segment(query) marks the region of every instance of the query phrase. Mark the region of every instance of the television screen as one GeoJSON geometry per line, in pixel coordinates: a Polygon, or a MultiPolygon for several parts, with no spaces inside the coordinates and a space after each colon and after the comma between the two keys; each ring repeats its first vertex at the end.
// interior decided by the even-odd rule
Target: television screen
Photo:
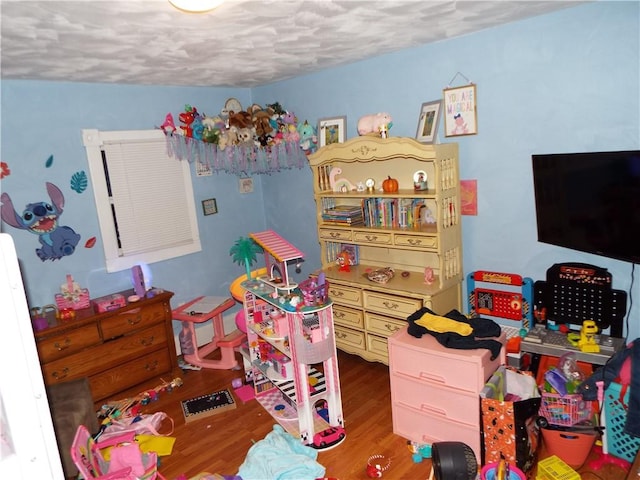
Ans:
{"type": "Polygon", "coordinates": [[[532,160],[538,240],[545,243],[640,264],[640,151],[616,151],[612,152],[602,152],[532,155],[532,160]]]}

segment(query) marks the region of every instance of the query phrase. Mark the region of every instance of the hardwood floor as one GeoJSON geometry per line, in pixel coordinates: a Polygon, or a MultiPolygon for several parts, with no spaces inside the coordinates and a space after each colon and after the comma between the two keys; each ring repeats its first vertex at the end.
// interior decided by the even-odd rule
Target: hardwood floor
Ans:
{"type": "MultiPolygon", "coordinates": [[[[165,411],[174,421],[175,427],[172,436],[176,437],[172,454],[161,458],[160,472],[169,480],[173,480],[184,474],[188,478],[202,472],[230,475],[237,474],[249,448],[268,434],[276,422],[255,399],[243,404],[236,396],[237,408],[185,424],[180,408],[180,401],[225,388],[233,391],[231,380],[243,376],[243,371],[205,370],[198,371],[187,370],[182,373],[183,386],[161,394],[158,400],[144,407],[143,412],[165,411]]],[[[369,479],[365,471],[369,456],[379,454],[391,459],[391,465],[382,477],[393,480],[408,479],[427,480],[431,470],[431,460],[413,463],[406,440],[393,434],[392,425],[388,367],[378,363],[370,363],[356,356],[338,352],[344,418],[347,437],[342,444],[333,449],[319,452],[317,461],[326,468],[325,476],[345,480],[369,479]]],[[[591,472],[585,467],[578,469],[582,479],[612,480],[624,478],[626,472],[615,466],[606,466],[596,472],[591,472]]],[[[161,383],[159,379],[126,392],[122,398],[153,388],[161,383]]],[[[538,458],[547,458],[543,448],[538,458]]],[[[529,473],[528,478],[535,479],[535,471],[529,473]]]]}

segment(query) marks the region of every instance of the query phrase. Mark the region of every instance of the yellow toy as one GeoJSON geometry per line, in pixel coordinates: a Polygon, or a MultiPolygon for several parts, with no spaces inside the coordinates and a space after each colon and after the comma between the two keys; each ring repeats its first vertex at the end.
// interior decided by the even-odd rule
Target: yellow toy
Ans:
{"type": "Polygon", "coordinates": [[[594,336],[598,333],[598,328],[593,320],[585,320],[581,329],[580,334],[580,339],[578,342],[578,346],[582,352],[597,353],[600,351],[599,345],[597,343],[594,336]]]}

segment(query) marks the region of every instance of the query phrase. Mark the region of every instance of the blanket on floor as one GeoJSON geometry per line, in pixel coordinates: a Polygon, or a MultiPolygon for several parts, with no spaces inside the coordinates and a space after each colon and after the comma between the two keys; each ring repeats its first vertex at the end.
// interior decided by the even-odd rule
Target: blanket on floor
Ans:
{"type": "Polygon", "coordinates": [[[257,442],[250,448],[244,461],[239,469],[238,475],[244,480],[313,480],[324,476],[325,468],[316,461],[318,452],[312,448],[304,445],[296,438],[284,430],[282,426],[275,424],[272,430],[264,439],[257,442]]]}

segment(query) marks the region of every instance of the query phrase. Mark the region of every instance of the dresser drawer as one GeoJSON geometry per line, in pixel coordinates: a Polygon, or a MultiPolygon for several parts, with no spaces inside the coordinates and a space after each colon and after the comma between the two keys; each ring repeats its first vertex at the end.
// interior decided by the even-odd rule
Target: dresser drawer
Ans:
{"type": "Polygon", "coordinates": [[[44,363],[59,359],[72,354],[90,346],[100,343],[101,339],[96,324],[91,324],[67,332],[63,334],[40,341],[37,345],[40,361],[44,363]]]}
{"type": "Polygon", "coordinates": [[[354,231],[353,236],[355,242],[372,244],[381,245],[392,245],[392,237],[391,233],[374,232],[364,231],[354,231]]]}
{"type": "Polygon", "coordinates": [[[403,297],[368,291],[364,291],[364,305],[365,309],[392,316],[405,319],[422,307],[422,300],[407,297],[403,297]]]}
{"type": "Polygon", "coordinates": [[[46,384],[52,384],[94,374],[115,367],[123,361],[142,355],[147,351],[151,352],[167,344],[165,324],[158,324],[143,331],[102,344],[90,349],[84,350],[55,361],[44,364],[42,368],[46,384]]]}
{"type": "MultiPolygon", "coordinates": [[[[365,327],[367,331],[387,337],[393,334],[401,328],[407,325],[406,321],[399,320],[384,316],[368,313],[365,314],[365,327]]],[[[385,344],[385,353],[386,351],[386,342],[385,344]]]]}
{"type": "Polygon", "coordinates": [[[319,233],[320,238],[331,240],[340,241],[352,241],[352,234],[351,230],[344,229],[344,230],[340,229],[336,229],[320,228],[319,233]]]}
{"type": "Polygon", "coordinates": [[[437,416],[451,421],[464,423],[470,425],[477,425],[479,421],[479,398],[477,394],[454,389],[428,382],[422,382],[410,377],[395,373],[390,375],[392,399],[392,405],[402,405],[415,411],[420,411],[426,415],[437,416]]]}
{"type": "Polygon", "coordinates": [[[388,347],[386,337],[374,335],[367,333],[366,336],[367,350],[376,360],[386,364],[388,364],[389,358],[388,351],[388,347]]]}
{"type": "Polygon", "coordinates": [[[481,458],[481,445],[479,421],[472,425],[456,421],[451,421],[439,415],[427,415],[423,412],[404,405],[393,404],[392,409],[393,432],[409,440],[422,444],[431,444],[444,441],[450,441],[463,442],[473,449],[478,462],[481,458]]]}
{"type": "Polygon", "coordinates": [[[428,334],[418,338],[409,335],[406,328],[402,328],[389,338],[390,374],[400,374],[407,378],[411,378],[418,381],[424,381],[439,385],[443,385],[476,394],[479,393],[487,380],[501,363],[502,354],[491,361],[491,351],[483,348],[467,350],[448,348],[438,343],[435,338],[428,334]]]}
{"type": "Polygon", "coordinates": [[[335,324],[334,328],[335,332],[336,346],[339,347],[344,346],[346,350],[352,350],[355,348],[361,350],[365,350],[365,336],[364,332],[341,327],[335,324]]]}
{"type": "Polygon", "coordinates": [[[362,306],[362,295],[361,290],[354,288],[336,284],[330,282],[329,289],[329,296],[332,301],[339,304],[360,307],[362,306]]]}
{"type": "Polygon", "coordinates": [[[400,246],[408,246],[420,248],[429,248],[436,249],[438,244],[436,237],[421,236],[400,234],[396,234],[394,238],[394,244],[400,246]]]}
{"type": "Polygon", "coordinates": [[[363,313],[361,310],[357,310],[345,307],[334,303],[333,307],[333,311],[334,323],[337,325],[341,325],[347,327],[363,329],[364,327],[363,313]]]}
{"type": "Polygon", "coordinates": [[[170,370],[171,363],[168,350],[161,349],[130,361],[119,366],[89,377],[89,381],[94,401],[97,401],[108,398],[116,393],[136,385],[150,378],[156,377],[170,370]]]}
{"type": "Polygon", "coordinates": [[[145,307],[129,310],[105,319],[100,322],[103,338],[106,340],[130,333],[131,332],[142,329],[165,320],[166,312],[163,304],[159,303],[145,307]]]}

